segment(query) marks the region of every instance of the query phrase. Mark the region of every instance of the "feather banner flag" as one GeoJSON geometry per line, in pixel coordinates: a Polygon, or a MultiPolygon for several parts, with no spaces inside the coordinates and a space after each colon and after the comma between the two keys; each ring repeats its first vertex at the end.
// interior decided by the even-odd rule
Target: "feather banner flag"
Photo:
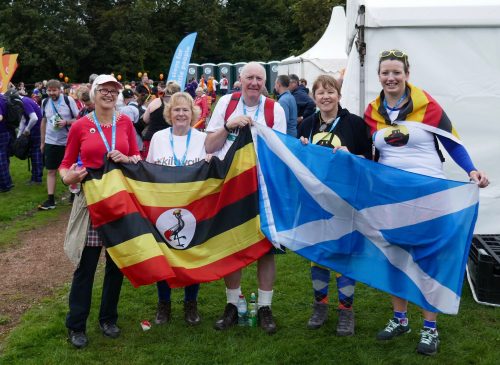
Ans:
{"type": "Polygon", "coordinates": [[[273,243],[281,244],[310,260],[378,289],[408,300],[428,310],[454,314],[458,311],[466,263],[478,210],[478,187],[474,184],[435,178],[403,171],[366,160],[342,151],[335,153],[321,146],[303,145],[298,140],[257,125],[254,129],[258,155],[260,202],[262,230],[273,243]]]}
{"type": "Polygon", "coordinates": [[[188,35],[182,39],[177,48],[173,57],[171,65],[169,71],[167,81],[174,81],[178,83],[183,90],[185,84],[190,61],[192,52],[195,42],[197,35],[198,34],[195,32],[188,35]]]}
{"type": "Polygon", "coordinates": [[[17,61],[18,54],[3,54],[4,48],[0,47],[0,55],[3,55],[0,59],[0,93],[4,93],[7,91],[9,83],[16,70],[18,66],[17,61]]]}
{"type": "Polygon", "coordinates": [[[134,286],[146,285],[166,279],[171,287],[182,287],[196,283],[217,280],[251,263],[269,251],[272,246],[260,230],[257,181],[256,159],[250,131],[246,128],[234,143],[223,162],[214,157],[209,163],[202,161],[194,165],[181,167],[169,167],[152,164],[142,161],[137,164],[116,164],[107,160],[104,170],[91,170],[83,186],[92,223],[99,233],[110,256],[134,286]]]}

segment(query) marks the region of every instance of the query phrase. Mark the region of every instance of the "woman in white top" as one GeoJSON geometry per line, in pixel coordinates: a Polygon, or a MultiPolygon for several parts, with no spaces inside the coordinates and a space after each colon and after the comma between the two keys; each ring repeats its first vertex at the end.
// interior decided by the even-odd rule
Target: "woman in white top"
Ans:
{"type": "MultiPolygon", "coordinates": [[[[204,145],[206,134],[191,127],[192,123],[196,121],[200,112],[199,108],[195,106],[192,98],[187,92],[179,92],[172,95],[169,103],[165,105],[164,118],[173,126],[157,132],[153,135],[146,161],[152,163],[168,166],[188,166],[205,159],[206,153],[204,145]]],[[[197,308],[197,296],[199,288],[199,283],[185,287],[184,303],[185,321],[190,325],[198,325],[201,321],[197,308]]],[[[155,324],[161,324],[168,322],[171,318],[171,290],[166,281],[157,283],[159,301],[155,324]]]]}

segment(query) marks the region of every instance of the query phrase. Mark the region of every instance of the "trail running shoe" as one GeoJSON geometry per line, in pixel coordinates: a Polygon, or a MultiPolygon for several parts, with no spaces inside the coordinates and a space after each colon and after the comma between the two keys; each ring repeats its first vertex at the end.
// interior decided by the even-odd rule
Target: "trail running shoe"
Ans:
{"type": "Polygon", "coordinates": [[[400,324],[400,322],[393,318],[391,319],[390,319],[384,330],[380,331],[377,335],[376,338],[379,340],[390,340],[394,338],[395,337],[411,332],[411,330],[408,324],[404,325],[400,324]]]}
{"type": "Polygon", "coordinates": [[[417,348],[417,352],[421,354],[431,356],[436,354],[438,349],[439,343],[439,338],[437,330],[429,328],[425,328],[421,330],[421,338],[417,348]]]}
{"type": "Polygon", "coordinates": [[[38,209],[41,210],[48,210],[55,209],[56,206],[55,203],[51,202],[48,200],[45,201],[45,202],[38,206],[38,209]]]}

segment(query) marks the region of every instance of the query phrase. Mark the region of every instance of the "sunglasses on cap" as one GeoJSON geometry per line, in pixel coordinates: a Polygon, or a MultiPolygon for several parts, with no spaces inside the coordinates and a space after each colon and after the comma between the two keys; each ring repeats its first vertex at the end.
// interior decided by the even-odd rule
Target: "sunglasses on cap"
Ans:
{"type": "Polygon", "coordinates": [[[386,58],[392,56],[393,56],[397,58],[406,58],[407,56],[407,54],[402,51],[394,49],[390,50],[382,51],[379,56],[379,58],[386,58]]]}

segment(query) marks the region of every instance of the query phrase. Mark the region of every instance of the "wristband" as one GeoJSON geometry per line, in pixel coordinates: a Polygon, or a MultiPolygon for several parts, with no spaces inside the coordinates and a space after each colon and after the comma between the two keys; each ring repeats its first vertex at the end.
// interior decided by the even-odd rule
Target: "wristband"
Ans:
{"type": "Polygon", "coordinates": [[[63,185],[68,186],[70,185],[64,182],[64,177],[66,176],[62,177],[64,176],[61,176],[61,183],[62,181],[63,185]]]}
{"type": "Polygon", "coordinates": [[[227,127],[227,123],[224,123],[224,128],[229,134],[232,133],[232,130],[227,127]]]}

